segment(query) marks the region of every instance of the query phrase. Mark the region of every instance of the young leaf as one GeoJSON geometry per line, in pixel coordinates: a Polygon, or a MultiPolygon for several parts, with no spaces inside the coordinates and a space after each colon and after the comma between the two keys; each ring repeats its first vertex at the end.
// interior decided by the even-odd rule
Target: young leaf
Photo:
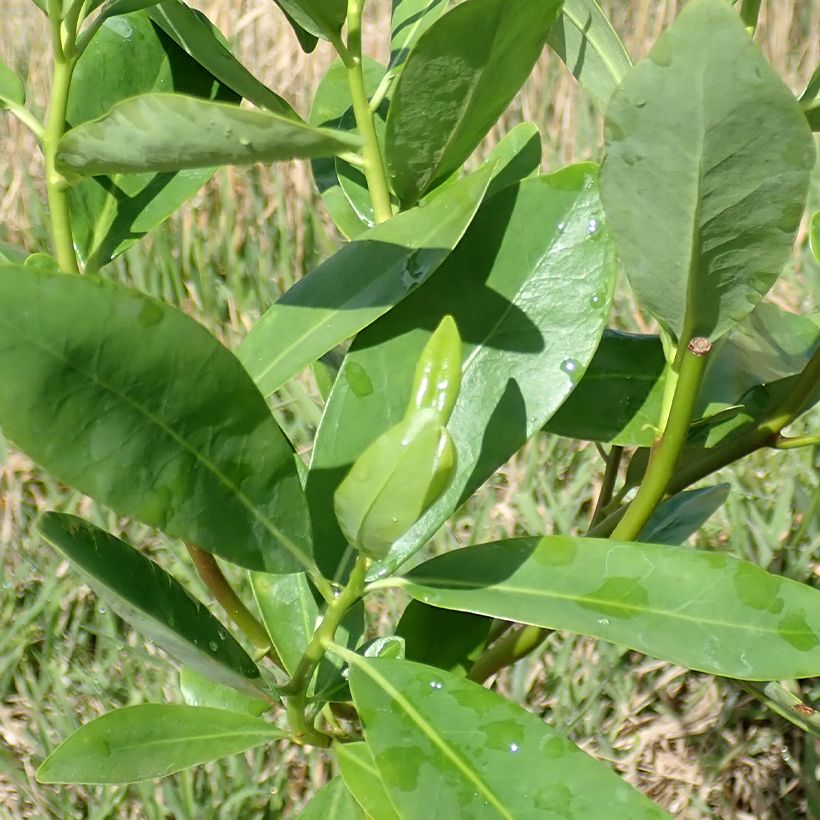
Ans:
{"type": "Polygon", "coordinates": [[[25,104],[26,96],[25,87],[22,81],[15,72],[14,72],[0,60],[0,109],[6,108],[10,104],[17,106],[21,106],[25,104]]]}
{"type": "Polygon", "coordinates": [[[327,39],[336,38],[346,18],[347,6],[347,0],[275,0],[282,10],[304,30],[317,37],[327,39]]]}
{"type": "Polygon", "coordinates": [[[290,447],[257,389],[237,359],[193,319],[147,296],[111,283],[39,269],[5,266],[0,269],[0,423],[7,436],[53,475],[114,509],[250,569],[293,572],[311,565],[308,514],[290,447]]]}
{"type": "Polygon", "coordinates": [[[269,701],[256,697],[252,697],[231,687],[224,686],[201,674],[191,667],[185,666],[179,672],[179,684],[184,700],[189,706],[210,707],[251,715],[257,717],[270,710],[272,705],[269,701]]]}
{"type": "Polygon", "coordinates": [[[270,639],[287,672],[293,675],[318,623],[319,609],[308,581],[304,573],[282,574],[251,573],[250,578],[254,596],[270,639]]]}
{"type": "Polygon", "coordinates": [[[559,56],[589,95],[591,100],[601,113],[605,112],[607,104],[616,88],[631,69],[632,63],[623,44],[596,0],[564,0],[560,16],[549,32],[548,44],[559,56]]]}
{"type": "Polygon", "coordinates": [[[37,771],[37,780],[42,783],[116,784],[137,782],[166,776],[185,769],[231,755],[240,753],[283,737],[283,732],[271,724],[254,717],[220,709],[174,705],[136,705],[110,712],[83,726],[58,746],[46,759],[37,771]]]}
{"type": "Polygon", "coordinates": [[[507,540],[459,550],[428,561],[398,580],[398,586],[415,598],[432,605],[479,613],[497,618],[596,636],[696,670],[724,676],[758,680],[810,677],[820,674],[820,590],[765,572],[754,565],[723,554],[664,545],[556,536],[507,540]]]}
{"type": "Polygon", "coordinates": [[[421,547],[460,503],[527,441],[566,398],[591,359],[603,329],[615,273],[614,251],[604,224],[595,184],[596,166],[583,164],[507,187],[482,206],[457,249],[431,279],[380,320],[359,334],[346,358],[323,414],[306,486],[319,552],[317,559],[330,578],[346,564],[346,544],[332,517],[333,494],[350,466],[374,440],[404,417],[418,356],[443,315],[453,315],[465,342],[461,393],[448,426],[458,452],[458,469],[452,486],[392,549],[388,559],[374,566],[373,574],[392,570],[421,547]]]}
{"type": "Polygon", "coordinates": [[[300,815],[300,820],[365,820],[365,816],[341,777],[337,776],[317,792],[300,815]]]}
{"type": "Polygon", "coordinates": [[[425,207],[413,209],[377,226],[344,247],[288,290],[260,319],[240,345],[238,355],[263,393],[269,395],[311,362],[377,319],[423,283],[445,261],[467,229],[477,210],[489,182],[491,168],[485,167],[465,179],[425,207]]]}
{"type": "Polygon", "coordinates": [[[359,139],[343,132],[315,128],[267,111],[243,109],[235,105],[213,102],[177,94],[146,94],[119,103],[100,119],[72,128],[59,142],[57,164],[64,171],[90,176],[99,174],[172,171],[226,164],[248,164],[332,155],[356,149],[359,139]]]}
{"type": "Polygon", "coordinates": [[[342,777],[349,791],[369,817],[385,820],[401,820],[391,802],[366,743],[358,742],[354,743],[334,744],[334,749],[342,777]]]}
{"type": "Polygon", "coordinates": [[[521,0],[513,4],[505,0],[472,0],[455,7],[433,24],[418,40],[408,57],[395,88],[388,113],[385,155],[394,189],[405,207],[413,204],[426,192],[461,166],[509,104],[531,71],[560,8],[560,0],[521,0]]]}
{"type": "MultiPolygon", "coordinates": [[[[109,18],[97,32],[78,61],[73,73],[66,120],[71,127],[103,116],[120,100],[153,91],[171,91],[212,99],[238,101],[237,97],[153,26],[145,12],[109,18]]],[[[126,174],[85,180],[69,189],[72,234],[78,255],[87,272],[95,272],[167,218],[213,175],[213,169],[196,169],[173,174],[126,174]]]]}
{"type": "Polygon", "coordinates": [[[655,45],[646,60],[635,66],[610,100],[607,110],[606,158],[601,173],[601,194],[620,256],[640,303],[684,345],[692,336],[719,337],[748,314],[774,282],[788,256],[801,216],[815,154],[812,138],[798,104],[724,0],[693,0],[655,45]]]}
{"type": "Polygon", "coordinates": [[[681,545],[692,535],[724,504],[729,494],[730,484],[719,485],[682,492],[662,503],[655,511],[645,525],[638,540],[648,543],[675,545],[681,545]]]}
{"type": "Polygon", "coordinates": [[[351,659],[350,684],[356,706],[361,716],[369,749],[388,795],[400,816],[447,820],[459,817],[515,818],[536,817],[582,817],[589,820],[637,820],[668,816],[604,765],[592,759],[551,729],[542,719],[477,684],[416,663],[384,659],[351,659]]]}
{"type": "Polygon", "coordinates": [[[396,627],[396,635],[405,640],[405,657],[409,659],[464,676],[487,641],[491,620],[477,614],[437,608],[412,600],[406,608],[396,627]]]}
{"type": "Polygon", "coordinates": [[[290,118],[299,119],[291,105],[255,78],[231,53],[223,36],[206,17],[178,0],[165,0],[149,10],[149,17],[178,45],[212,75],[238,95],[259,107],[290,118]]]}
{"type": "Polygon", "coordinates": [[[191,596],[177,580],[128,544],[88,522],[74,516],[51,512],[43,516],[38,527],[45,537],[78,568],[91,586],[106,600],[119,615],[138,631],[150,638],[180,662],[191,666],[210,678],[230,686],[255,693],[259,671],[249,656],[205,606],[191,596]]]}
{"type": "Polygon", "coordinates": [[[389,69],[397,69],[404,63],[408,55],[421,35],[447,10],[448,0],[392,0],[390,58],[389,69]]]}

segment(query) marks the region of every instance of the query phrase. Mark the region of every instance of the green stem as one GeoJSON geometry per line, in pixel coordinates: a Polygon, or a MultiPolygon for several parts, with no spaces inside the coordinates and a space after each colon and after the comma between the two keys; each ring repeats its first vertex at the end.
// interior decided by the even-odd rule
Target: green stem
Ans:
{"type": "Polygon", "coordinates": [[[345,63],[353,110],[357,126],[362,142],[363,169],[374,212],[375,221],[379,223],[390,219],[393,215],[384,160],[376,132],[373,113],[365,90],[362,60],[361,22],[364,0],[348,0],[347,26],[348,36],[346,53],[340,55],[345,63]]]}
{"type": "Polygon", "coordinates": [[[820,446],[820,434],[809,435],[790,437],[778,436],[774,445],[776,449],[782,450],[786,450],[812,446],[820,446]]]}
{"type": "Polygon", "coordinates": [[[316,731],[307,721],[305,715],[307,704],[307,688],[314,671],[324,656],[328,644],[332,642],[340,623],[348,609],[362,596],[369,560],[360,554],[351,572],[347,584],[328,605],[321,623],[314,633],[290,681],[278,690],[280,694],[287,697],[287,713],[294,739],[303,743],[328,746],[329,741],[327,736],[316,731]]]}
{"type": "Polygon", "coordinates": [[[619,446],[612,446],[606,460],[606,467],[601,488],[591,520],[591,526],[594,526],[597,522],[603,518],[605,509],[610,503],[612,499],[615,484],[617,480],[623,452],[623,447],[619,446]]]}
{"type": "Polygon", "coordinates": [[[75,60],[73,52],[73,40],[63,43],[61,33],[61,25],[53,3],[49,0],[49,10],[54,56],[53,78],[49,108],[43,140],[43,149],[45,161],[45,177],[55,257],[60,268],[66,272],[80,273],[75,252],[70,220],[67,181],[56,167],[56,156],[58,144],[65,131],[68,96],[75,60]]]}
{"type": "Polygon", "coordinates": [[[5,105],[10,112],[32,132],[42,145],[45,133],[45,129],[40,120],[24,107],[10,101],[5,101],[5,105]]]}
{"type": "Polygon", "coordinates": [[[507,634],[479,656],[467,674],[468,679],[475,682],[482,683],[499,671],[533,652],[544,640],[549,635],[550,630],[532,626],[526,626],[521,629],[507,634]]]}
{"type": "Polygon", "coordinates": [[[214,556],[192,544],[185,544],[188,552],[202,581],[236,626],[245,634],[255,647],[272,654],[274,661],[281,667],[281,662],[272,649],[270,639],[265,628],[254,616],[238,596],[220,569],[214,556]]]}
{"type": "Polygon", "coordinates": [[[820,712],[804,703],[801,699],[789,692],[782,684],[775,682],[757,682],[738,680],[734,681],[744,690],[762,702],[769,708],[800,728],[816,737],[820,737],[820,712]]]}
{"type": "Polygon", "coordinates": [[[663,498],[672,480],[688,432],[708,353],[711,349],[710,341],[702,337],[696,337],[690,341],[681,361],[678,381],[663,434],[654,444],[645,475],[635,498],[612,532],[612,539],[631,541],[636,539],[649,518],[663,498]]]}

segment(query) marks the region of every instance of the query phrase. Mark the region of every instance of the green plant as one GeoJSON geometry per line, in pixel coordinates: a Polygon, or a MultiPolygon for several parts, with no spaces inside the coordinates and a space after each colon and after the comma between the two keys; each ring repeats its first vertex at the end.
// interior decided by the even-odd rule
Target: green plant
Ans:
{"type": "Polygon", "coordinates": [[[68,2],[43,4],[52,28],[56,64],[48,118],[41,125],[26,108],[23,86],[7,69],[0,73],[0,100],[42,139],[55,258],[5,249],[0,288],[0,424],[11,439],[56,476],[114,509],[183,541],[203,581],[256,652],[254,659],[211,613],[154,563],[116,537],[70,515],[48,513],[41,531],[127,619],[181,662],[180,689],[187,705],[136,705],[104,715],[66,740],[40,767],[43,782],[129,782],[158,776],[282,738],[334,749],[342,775],[317,795],[307,814],[341,806],[353,816],[654,816],[663,813],[533,715],[478,685],[540,645],[550,628],[588,633],[695,669],[733,678],[805,730],[817,734],[816,712],[775,680],[820,673],[817,591],[719,552],[678,547],[726,499],[726,487],[686,489],[716,469],[762,447],[817,446],[817,436],[781,433],[818,398],[818,321],[759,303],[785,261],[803,212],[814,149],[815,82],[798,102],[764,61],[750,36],[759,4],[743,2],[740,19],[723,0],[696,0],[635,68],[592,0],[469,0],[451,9],[441,0],[395,2],[389,67],[362,57],[361,2],[280,1],[307,49],[327,38],[341,57],[320,86],[307,122],[239,65],[211,24],[180,2],[68,2]],[[217,164],[312,158],[318,188],[347,245],[295,285],[266,313],[233,355],[191,319],[144,295],[95,277],[105,265],[197,191],[217,164]],[[452,552],[396,573],[477,487],[542,427],[552,432],[609,445],[606,480],[588,534],[513,539],[452,552]],[[529,124],[513,129],[481,167],[466,175],[462,166],[523,83],[546,41],[559,53],[607,116],[607,147],[601,174],[590,162],[538,177],[539,135],[529,124]],[[264,400],[307,366],[330,388],[308,468],[274,422],[264,400]],[[661,324],[659,336],[638,337],[605,330],[618,253],[638,302],[661,324]],[[361,601],[395,587],[413,599],[390,635],[372,636],[361,601]],[[248,569],[261,623],[226,581],[214,555],[248,569]],[[624,448],[634,449],[621,489],[616,490],[624,448]],[[343,359],[335,348],[355,336],[343,359]]]}

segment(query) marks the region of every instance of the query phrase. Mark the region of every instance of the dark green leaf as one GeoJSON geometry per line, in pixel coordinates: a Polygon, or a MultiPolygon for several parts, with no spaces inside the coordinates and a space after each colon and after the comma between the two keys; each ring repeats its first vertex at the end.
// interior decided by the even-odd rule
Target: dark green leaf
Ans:
{"type": "Polygon", "coordinates": [[[337,36],[345,20],[347,9],[347,0],[275,0],[282,10],[304,30],[315,36],[327,39],[337,36]]]}
{"type": "Polygon", "coordinates": [[[262,392],[268,395],[325,352],[375,321],[425,281],[445,260],[464,234],[476,212],[489,182],[490,168],[483,168],[425,206],[413,209],[378,225],[344,247],[288,290],[259,320],[240,346],[238,355],[262,392]]]}
{"type": "Polygon", "coordinates": [[[808,677],[820,674],[820,591],[723,554],[673,546],[556,536],[507,540],[464,549],[435,558],[413,570],[397,584],[413,597],[432,605],[480,613],[497,618],[596,636],[696,670],[724,676],[758,680],[808,677]]]}
{"type": "Polygon", "coordinates": [[[103,0],[94,0],[91,5],[92,9],[100,6],[100,17],[107,19],[111,17],[137,12],[155,5],[162,0],[109,0],[106,2],[103,0]]]}
{"type": "MultiPolygon", "coordinates": [[[[354,209],[348,197],[342,189],[339,177],[339,168],[353,169],[349,164],[339,165],[335,158],[318,158],[311,161],[314,179],[328,213],[342,234],[349,239],[355,238],[372,225],[367,223],[361,214],[354,209]]],[[[330,66],[317,87],[308,120],[311,125],[318,127],[330,127],[351,130],[356,126],[350,117],[351,101],[346,69],[341,60],[336,60],[330,66]]],[[[369,58],[364,58],[362,64],[366,95],[372,96],[384,74],[384,66],[369,58]]]]}
{"type": "MultiPolygon", "coordinates": [[[[101,117],[120,100],[151,91],[170,91],[213,99],[236,100],[236,96],[196,63],[165,35],[155,29],[144,12],[108,19],[93,38],[79,60],[73,73],[66,118],[71,127],[101,117]]],[[[171,174],[131,174],[89,179],[71,187],[69,192],[72,233],[78,255],[88,272],[95,272],[168,217],[212,176],[214,169],[200,169],[171,174]]]]}
{"type": "Polygon", "coordinates": [[[283,733],[273,725],[257,718],[219,709],[174,705],[139,705],[124,708],[105,714],[80,728],[47,757],[37,772],[37,779],[42,783],[78,783],[95,784],[136,782],[166,776],[178,771],[248,750],[282,737],[283,733]]]}
{"type": "Polygon", "coordinates": [[[448,426],[458,449],[458,471],[451,487],[395,546],[387,560],[374,566],[374,574],[397,566],[425,543],[452,511],[539,429],[571,391],[591,358],[602,332],[614,278],[614,252],[603,222],[595,184],[595,166],[584,164],[507,187],[482,206],[460,245],[435,275],[383,318],[359,334],[341,369],[322,418],[306,487],[323,569],[331,577],[345,568],[345,543],[333,519],[333,494],[352,463],[370,443],[404,416],[419,355],[443,315],[453,314],[465,344],[461,393],[448,426]]]}
{"type": "Polygon", "coordinates": [[[647,59],[635,66],[610,100],[607,110],[606,158],[601,173],[602,198],[620,255],[638,300],[684,345],[693,336],[719,337],[748,314],[775,281],[790,251],[803,210],[815,150],[805,118],[792,94],[768,63],[725,0],[693,0],[656,44],[647,59]]]}
{"type": "Polygon", "coordinates": [[[647,522],[640,534],[639,540],[647,543],[677,545],[682,544],[692,535],[721,507],[728,497],[730,489],[730,484],[719,485],[682,492],[662,503],[655,511],[647,522]]]}
{"type": "Polygon", "coordinates": [[[179,679],[180,688],[186,703],[191,706],[210,707],[251,715],[257,717],[271,709],[272,703],[260,698],[251,697],[230,687],[224,686],[205,676],[190,667],[184,667],[180,670],[179,679]]]}
{"type": "Polygon", "coordinates": [[[408,55],[421,35],[447,10],[448,0],[392,0],[391,33],[391,45],[390,68],[395,69],[400,67],[405,61],[408,55]]]}
{"type": "Polygon", "coordinates": [[[253,593],[272,644],[282,661],[287,672],[293,675],[318,623],[319,609],[308,581],[304,573],[280,574],[250,573],[253,593]]]}
{"type": "Polygon", "coordinates": [[[455,818],[583,818],[587,820],[633,820],[666,817],[665,813],[603,765],[594,760],[556,733],[540,718],[479,685],[429,667],[410,662],[382,659],[357,660],[349,676],[355,703],[362,718],[368,746],[388,794],[400,817],[448,820],[455,818]]]}
{"type": "Polygon", "coordinates": [[[39,527],[44,536],[80,570],[89,583],[112,607],[117,614],[183,664],[187,664],[216,681],[253,692],[260,673],[253,661],[216,618],[169,574],[125,542],[77,517],[51,512],[42,517],[39,527]]]}
{"type": "Polygon", "coordinates": [[[344,782],[350,792],[369,817],[385,820],[401,820],[391,802],[366,743],[359,742],[355,743],[335,744],[334,748],[344,782]]]}
{"type": "Polygon", "coordinates": [[[605,112],[606,106],[614,91],[631,69],[632,64],[623,44],[596,0],[564,0],[561,14],[549,33],[548,44],[559,56],[589,95],[592,101],[601,113],[605,112]]]}
{"type": "Polygon", "coordinates": [[[396,628],[396,634],[405,640],[405,658],[462,675],[467,672],[487,641],[491,619],[472,613],[436,608],[417,601],[411,601],[405,610],[396,628]]]}
{"type": "Polygon", "coordinates": [[[5,266],[0,271],[0,425],[10,439],[55,476],[114,509],[250,569],[290,573],[311,565],[308,514],[288,443],[240,362],[202,327],[187,316],[143,294],[110,283],[38,269],[5,266]]]}
{"type": "Polygon", "coordinates": [[[395,88],[388,114],[385,154],[394,189],[405,207],[413,204],[428,190],[461,166],[509,104],[531,71],[560,8],[560,0],[520,0],[514,4],[504,0],[472,0],[455,7],[433,24],[418,40],[408,57],[395,88]]]}
{"type": "Polygon", "coordinates": [[[75,127],[63,137],[58,146],[57,163],[61,170],[85,175],[171,171],[225,164],[248,164],[332,155],[355,149],[359,145],[356,137],[327,129],[318,129],[267,111],[243,109],[238,106],[174,94],[146,94],[119,103],[100,119],[75,127]]]}
{"type": "MultiPolygon", "coordinates": [[[[302,50],[306,53],[310,53],[314,51],[318,43],[318,38],[303,28],[283,9],[281,9],[285,17],[292,29],[302,50]]],[[[278,2],[278,0],[273,1],[278,2]]]]}
{"type": "Polygon", "coordinates": [[[365,816],[358,804],[348,789],[343,779],[338,776],[318,791],[300,815],[300,820],[365,820],[365,816]]]}
{"type": "Polygon", "coordinates": [[[222,35],[205,16],[177,0],[167,0],[158,4],[148,12],[151,19],[188,54],[212,75],[238,95],[259,107],[287,117],[299,119],[289,104],[257,79],[233,56],[222,35]]]}
{"type": "Polygon", "coordinates": [[[650,446],[656,437],[661,408],[666,360],[659,336],[633,334],[607,329],[589,367],[576,387],[545,427],[548,432],[567,437],[605,442],[623,446],[650,446]]]}
{"type": "Polygon", "coordinates": [[[820,65],[815,70],[800,100],[801,105],[811,128],[815,132],[820,131],[820,65]]]}
{"type": "Polygon", "coordinates": [[[22,81],[15,72],[14,72],[0,60],[0,109],[6,108],[9,103],[16,106],[23,106],[26,99],[26,94],[25,87],[22,81]]]}

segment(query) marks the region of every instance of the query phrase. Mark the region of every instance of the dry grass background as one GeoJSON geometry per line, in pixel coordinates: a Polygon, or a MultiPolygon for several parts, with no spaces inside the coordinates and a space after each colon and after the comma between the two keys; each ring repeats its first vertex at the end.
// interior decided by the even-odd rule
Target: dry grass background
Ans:
{"type": "MultiPolygon", "coordinates": [[[[0,817],[289,817],[330,773],[325,757],[282,748],[272,754],[254,753],[155,784],[124,789],[38,788],[31,775],[46,749],[83,719],[134,700],[178,697],[158,651],[115,620],[38,541],[31,527],[39,512],[56,505],[86,514],[115,532],[126,525],[40,474],[26,458],[10,451],[0,462],[0,543],[5,567],[0,606],[0,817]]],[[[546,714],[584,748],[612,765],[677,817],[762,818],[818,816],[817,747],[728,684],[591,640],[554,634],[540,659],[517,664],[496,682],[509,695],[546,714]]],[[[289,163],[271,168],[225,169],[163,229],[110,268],[113,275],[161,294],[200,318],[231,344],[273,298],[338,242],[316,198],[306,163],[289,163]]],[[[439,543],[466,543],[525,532],[572,531],[586,515],[601,471],[592,449],[542,435],[513,460],[449,524],[439,543]],[[557,476],[543,469],[544,463],[562,465],[557,476]]],[[[816,521],[817,471],[808,453],[775,472],[768,457],[752,457],[742,469],[721,476],[732,484],[732,500],[708,526],[703,538],[717,544],[731,540],[733,551],[797,578],[817,574],[820,540],[816,521]]],[[[202,0],[196,3],[230,38],[245,64],[304,113],[308,110],[312,92],[333,56],[326,45],[305,56],[270,0],[202,0]]],[[[521,119],[537,122],[544,138],[544,170],[599,155],[601,124],[580,89],[556,59],[546,54],[487,145],[521,119]]],[[[33,139],[12,117],[0,117],[0,238],[33,250],[46,238],[41,196],[42,162],[33,139]]],[[[757,39],[794,92],[802,89],[820,59],[820,1],[765,0],[757,39]]],[[[4,0],[0,23],[0,57],[27,77],[32,108],[39,114],[47,93],[49,68],[44,20],[30,0],[4,0]]],[[[642,56],[684,3],[679,0],[612,0],[603,4],[635,60],[642,56]]],[[[320,410],[308,384],[279,395],[274,411],[307,445],[320,410]]],[[[806,275],[805,253],[798,253],[776,298],[795,309],[809,309],[818,278],[806,275]]],[[[390,3],[370,0],[365,40],[373,57],[385,57],[390,3]]],[[[128,531],[196,588],[171,546],[142,528],[128,531]]],[[[626,326],[641,326],[641,317],[626,304],[619,318],[626,326]]]]}

